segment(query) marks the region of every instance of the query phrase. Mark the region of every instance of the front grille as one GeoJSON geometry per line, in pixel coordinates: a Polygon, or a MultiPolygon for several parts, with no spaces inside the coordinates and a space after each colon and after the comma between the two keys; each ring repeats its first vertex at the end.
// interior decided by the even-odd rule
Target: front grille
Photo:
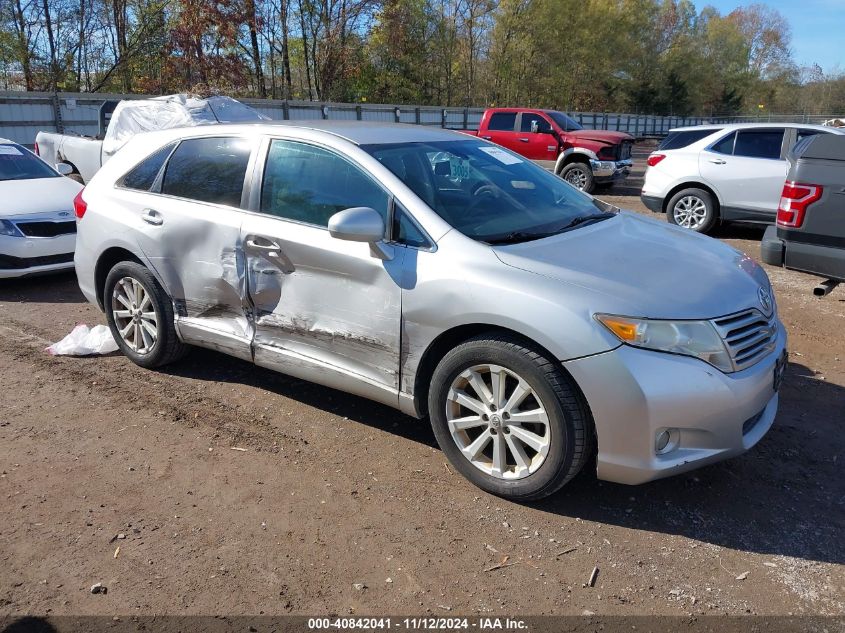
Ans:
{"type": "Polygon", "coordinates": [[[18,270],[32,267],[73,262],[74,256],[73,252],[64,254],[45,256],[26,258],[20,258],[0,254],[0,269],[5,269],[18,270]]]}
{"type": "Polygon", "coordinates": [[[775,313],[768,318],[755,308],[711,321],[726,344],[736,371],[744,369],[753,365],[759,361],[774,349],[777,337],[778,327],[777,317],[775,313]]]}
{"type": "Polygon", "coordinates": [[[15,224],[23,235],[29,237],[53,237],[70,234],[75,234],[77,229],[75,221],[38,221],[34,222],[20,222],[15,224]]]}
{"type": "Polygon", "coordinates": [[[622,143],[620,153],[620,160],[626,160],[631,158],[632,152],[632,143],[627,141],[622,143]]]}

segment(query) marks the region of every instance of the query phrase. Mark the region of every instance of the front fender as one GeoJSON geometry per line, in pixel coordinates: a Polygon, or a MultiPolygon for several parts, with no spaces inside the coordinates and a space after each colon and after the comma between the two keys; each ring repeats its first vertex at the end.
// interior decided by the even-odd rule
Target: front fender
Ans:
{"type": "Polygon", "coordinates": [[[572,147],[563,151],[558,157],[555,166],[554,173],[559,174],[562,170],[565,164],[569,161],[570,157],[575,156],[579,157],[583,156],[585,162],[592,160],[599,160],[595,152],[587,148],[581,147],[572,147]]]}

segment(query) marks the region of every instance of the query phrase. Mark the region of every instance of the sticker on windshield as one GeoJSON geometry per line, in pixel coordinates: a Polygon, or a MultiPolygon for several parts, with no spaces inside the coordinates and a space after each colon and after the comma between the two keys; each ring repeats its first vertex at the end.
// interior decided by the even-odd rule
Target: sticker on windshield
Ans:
{"type": "Polygon", "coordinates": [[[503,164],[510,165],[523,162],[521,159],[497,147],[480,147],[479,149],[503,164]]]}
{"type": "Polygon", "coordinates": [[[0,155],[14,155],[21,156],[23,155],[16,147],[9,145],[0,145],[0,155]]]}
{"type": "Polygon", "coordinates": [[[450,166],[450,176],[452,180],[458,181],[462,181],[470,177],[470,170],[469,161],[456,156],[450,156],[449,162],[450,166]]]}

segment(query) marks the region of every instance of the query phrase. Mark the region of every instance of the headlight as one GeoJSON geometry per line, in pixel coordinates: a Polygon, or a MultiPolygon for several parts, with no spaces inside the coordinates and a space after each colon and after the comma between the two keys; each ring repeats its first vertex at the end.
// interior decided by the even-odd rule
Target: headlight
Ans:
{"type": "Polygon", "coordinates": [[[710,322],[706,321],[677,321],[641,319],[601,314],[596,314],[595,318],[623,342],[633,346],[658,351],[685,355],[698,358],[725,372],[734,371],[730,356],[722,340],[710,322]]]}
{"type": "Polygon", "coordinates": [[[10,222],[6,220],[0,220],[0,235],[11,236],[21,236],[21,234],[18,230],[15,225],[10,222]]]}

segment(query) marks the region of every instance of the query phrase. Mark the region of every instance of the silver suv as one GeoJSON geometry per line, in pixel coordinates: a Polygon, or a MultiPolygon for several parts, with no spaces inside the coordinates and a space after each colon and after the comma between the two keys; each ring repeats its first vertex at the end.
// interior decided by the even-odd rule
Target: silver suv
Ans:
{"type": "Polygon", "coordinates": [[[513,499],[536,499],[552,493],[574,477],[595,452],[599,478],[632,484],[678,473],[746,451],[766,433],[775,418],[786,343],[767,276],[752,260],[721,242],[602,204],[509,150],[462,134],[413,126],[313,123],[205,127],[138,135],[108,163],[77,199],[78,235],[75,263],[82,292],[103,309],[122,351],[137,364],[150,369],[176,360],[192,345],[210,348],[289,374],[385,403],[416,417],[429,417],[440,447],[458,470],[484,490],[513,499]]]}

